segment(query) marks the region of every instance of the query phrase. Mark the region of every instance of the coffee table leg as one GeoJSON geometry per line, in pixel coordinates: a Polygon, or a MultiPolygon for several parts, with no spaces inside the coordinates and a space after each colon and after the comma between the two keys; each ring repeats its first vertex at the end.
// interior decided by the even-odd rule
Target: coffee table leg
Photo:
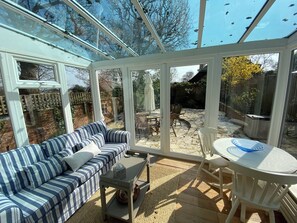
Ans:
{"type": "Polygon", "coordinates": [[[104,185],[101,185],[100,188],[101,199],[102,213],[103,220],[105,221],[107,220],[106,209],[106,192],[105,194],[106,189],[104,185]]]}
{"type": "MultiPolygon", "coordinates": [[[[150,163],[147,163],[146,167],[147,171],[147,183],[150,184],[150,169],[150,163]]],[[[150,189],[150,185],[149,186],[147,190],[148,192],[150,189]]]]}
{"type": "Polygon", "coordinates": [[[130,189],[128,192],[128,210],[129,218],[129,222],[132,223],[134,222],[133,213],[133,194],[132,190],[134,189],[130,189]]]}

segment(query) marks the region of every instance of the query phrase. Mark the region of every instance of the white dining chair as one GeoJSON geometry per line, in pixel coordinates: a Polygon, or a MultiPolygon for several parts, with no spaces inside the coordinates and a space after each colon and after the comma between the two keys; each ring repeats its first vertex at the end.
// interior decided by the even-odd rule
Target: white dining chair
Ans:
{"type": "MultiPolygon", "coordinates": [[[[201,172],[202,171],[203,171],[211,176],[218,181],[219,185],[218,184],[220,191],[220,196],[222,199],[223,195],[223,190],[224,186],[223,181],[223,169],[227,167],[228,165],[228,161],[220,156],[214,153],[213,144],[212,146],[213,143],[216,139],[217,134],[217,130],[214,128],[207,127],[203,127],[198,130],[198,135],[200,140],[200,144],[201,150],[203,157],[203,159],[198,169],[197,177],[198,176],[199,176],[201,172]],[[208,167],[205,167],[205,163],[208,163],[208,167]]],[[[215,184],[211,184],[211,185],[216,186],[215,184]]]]}
{"type": "Polygon", "coordinates": [[[280,209],[281,200],[288,191],[289,187],[293,184],[297,184],[297,174],[289,174],[270,172],[265,172],[255,169],[245,167],[233,162],[230,162],[228,167],[234,171],[233,177],[232,196],[232,207],[226,220],[226,223],[230,223],[239,205],[241,204],[240,222],[245,222],[245,218],[246,206],[252,206],[252,207],[268,211],[269,215],[270,223],[275,223],[274,211],[280,209]]]}

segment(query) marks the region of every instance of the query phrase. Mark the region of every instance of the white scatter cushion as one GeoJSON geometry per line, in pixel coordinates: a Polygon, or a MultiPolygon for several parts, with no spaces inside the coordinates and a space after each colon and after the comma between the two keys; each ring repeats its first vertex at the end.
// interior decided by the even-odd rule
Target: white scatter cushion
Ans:
{"type": "Polygon", "coordinates": [[[78,169],[88,161],[94,157],[94,156],[99,154],[101,151],[98,147],[94,142],[91,142],[91,143],[80,150],[72,155],[65,157],[64,159],[69,166],[70,166],[73,171],[75,171],[78,169]]]}

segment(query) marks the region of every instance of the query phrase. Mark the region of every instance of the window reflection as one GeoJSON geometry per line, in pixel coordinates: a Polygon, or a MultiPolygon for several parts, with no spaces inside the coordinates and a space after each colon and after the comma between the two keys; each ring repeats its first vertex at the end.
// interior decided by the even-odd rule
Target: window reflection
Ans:
{"type": "Polygon", "coordinates": [[[125,128],[124,119],[125,115],[124,114],[124,103],[123,92],[122,77],[122,73],[120,69],[114,69],[98,70],[97,73],[99,80],[99,84],[101,100],[102,113],[103,113],[106,124],[111,128],[123,129],[125,128]]]}
{"type": "Polygon", "coordinates": [[[290,79],[289,86],[287,94],[287,101],[286,112],[284,116],[283,127],[283,131],[281,141],[281,148],[283,148],[290,153],[296,157],[297,157],[296,142],[297,144],[297,87],[296,89],[297,83],[297,50],[294,50],[292,56],[292,61],[290,79]]]}
{"type": "Polygon", "coordinates": [[[54,66],[50,65],[41,64],[37,64],[25,62],[18,61],[17,63],[18,67],[19,77],[20,80],[28,80],[47,81],[54,81],[55,79],[54,70],[54,66]]]}
{"type": "Polygon", "coordinates": [[[0,69],[0,152],[3,152],[16,148],[16,145],[14,137],[14,133],[12,127],[10,118],[6,102],[6,100],[3,85],[2,74],[0,69]]]}
{"type": "Polygon", "coordinates": [[[83,69],[72,67],[67,66],[66,69],[67,82],[70,101],[72,116],[74,128],[78,128],[79,127],[87,124],[93,122],[94,118],[93,117],[93,106],[91,93],[90,88],[89,72],[87,69],[83,69]]]}

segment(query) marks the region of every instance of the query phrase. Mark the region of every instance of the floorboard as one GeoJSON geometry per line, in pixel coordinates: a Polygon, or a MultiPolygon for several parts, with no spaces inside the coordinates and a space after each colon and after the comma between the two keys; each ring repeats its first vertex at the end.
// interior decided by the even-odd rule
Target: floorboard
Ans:
{"type": "MultiPolygon", "coordinates": [[[[168,158],[159,158],[156,162],[157,165],[164,165],[185,170],[179,177],[179,183],[177,193],[177,199],[175,213],[175,222],[178,223],[216,223],[224,223],[231,208],[231,203],[229,199],[230,190],[225,190],[224,196],[221,200],[219,196],[219,189],[210,186],[207,182],[212,181],[212,180],[207,174],[203,173],[197,178],[198,163],[179,160],[175,160],[168,158]]],[[[269,222],[269,216],[264,211],[260,211],[256,209],[247,208],[246,217],[246,222],[250,223],[269,222]]],[[[276,222],[281,223],[286,223],[286,221],[280,212],[275,213],[276,222]]],[[[239,207],[232,222],[236,223],[240,221],[240,209],[239,207]]],[[[224,177],[225,182],[231,182],[231,177],[224,177]]]]}

